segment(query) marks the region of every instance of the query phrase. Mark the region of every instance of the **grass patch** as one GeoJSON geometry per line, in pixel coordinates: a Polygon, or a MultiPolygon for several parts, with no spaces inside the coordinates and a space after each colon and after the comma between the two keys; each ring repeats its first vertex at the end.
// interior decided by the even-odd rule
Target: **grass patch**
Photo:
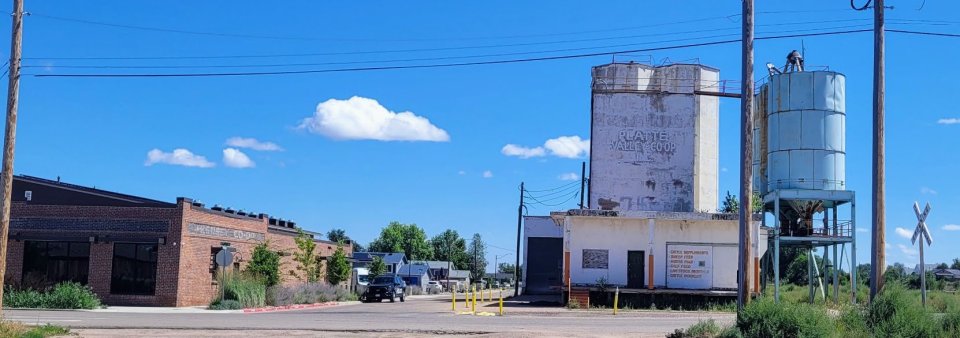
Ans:
{"type": "Polygon", "coordinates": [[[228,306],[232,309],[236,308],[236,304],[226,302],[231,300],[239,304],[240,308],[246,308],[263,307],[266,303],[266,286],[257,278],[244,274],[231,272],[227,272],[220,275],[220,291],[224,299],[218,299],[211,303],[209,308],[214,309],[215,304],[220,309],[228,309],[221,307],[228,306]]]}
{"type": "Polygon", "coordinates": [[[12,308],[32,308],[55,309],[94,309],[102,306],[100,300],[88,286],[73,282],[63,282],[56,285],[47,290],[41,291],[30,289],[20,289],[8,288],[4,293],[3,301],[5,306],[12,308]]]}
{"type": "Polygon", "coordinates": [[[48,324],[41,326],[29,326],[16,322],[4,321],[0,323],[0,337],[42,338],[68,334],[69,330],[65,328],[48,324]]]}

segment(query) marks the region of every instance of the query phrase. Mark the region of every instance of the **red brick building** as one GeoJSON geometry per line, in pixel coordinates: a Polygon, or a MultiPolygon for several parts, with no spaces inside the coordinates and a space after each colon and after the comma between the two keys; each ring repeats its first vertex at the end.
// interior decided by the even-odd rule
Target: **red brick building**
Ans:
{"type": "MultiPolygon", "coordinates": [[[[293,222],[269,217],[265,214],[249,214],[241,211],[216,207],[208,208],[187,198],[178,198],[175,204],[28,176],[15,176],[8,246],[6,284],[33,286],[71,280],[89,285],[107,305],[186,306],[208,305],[217,293],[215,254],[225,245],[235,249],[232,269],[243,270],[256,244],[267,241],[272,249],[282,253],[281,275],[284,284],[297,282],[291,273],[296,267],[291,254],[296,248],[294,240],[298,230],[293,222]]],[[[307,233],[315,237],[316,252],[323,260],[337,249],[337,243],[317,239],[315,234],[307,233]]],[[[343,245],[348,258],[352,255],[352,245],[343,245]]]]}

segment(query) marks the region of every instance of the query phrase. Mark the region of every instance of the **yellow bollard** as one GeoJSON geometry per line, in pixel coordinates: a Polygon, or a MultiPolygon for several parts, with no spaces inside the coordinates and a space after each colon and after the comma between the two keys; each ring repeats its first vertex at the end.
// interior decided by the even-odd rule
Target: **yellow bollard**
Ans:
{"type": "Polygon", "coordinates": [[[452,304],[451,302],[453,312],[456,312],[456,290],[451,290],[452,298],[452,304]]]}
{"type": "Polygon", "coordinates": [[[616,290],[614,300],[613,314],[616,315],[618,311],[618,303],[619,291],[619,287],[617,287],[616,290]]]}
{"type": "Polygon", "coordinates": [[[464,304],[465,308],[469,309],[469,294],[467,289],[465,287],[464,292],[464,304]]]}
{"type": "Polygon", "coordinates": [[[503,314],[503,292],[502,288],[500,288],[499,293],[499,315],[502,316],[503,314]]]}
{"type": "Polygon", "coordinates": [[[476,311],[476,299],[477,297],[476,292],[476,288],[475,285],[472,289],[472,311],[475,315],[476,311]]]}

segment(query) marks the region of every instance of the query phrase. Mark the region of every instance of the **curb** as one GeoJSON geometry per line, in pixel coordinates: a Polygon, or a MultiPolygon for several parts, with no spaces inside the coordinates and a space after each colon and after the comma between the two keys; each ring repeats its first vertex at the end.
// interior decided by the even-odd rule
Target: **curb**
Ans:
{"type": "Polygon", "coordinates": [[[324,302],[326,303],[302,304],[281,306],[269,307],[246,309],[241,310],[244,313],[259,313],[274,312],[285,311],[320,308],[335,306],[342,304],[339,302],[324,302]]]}

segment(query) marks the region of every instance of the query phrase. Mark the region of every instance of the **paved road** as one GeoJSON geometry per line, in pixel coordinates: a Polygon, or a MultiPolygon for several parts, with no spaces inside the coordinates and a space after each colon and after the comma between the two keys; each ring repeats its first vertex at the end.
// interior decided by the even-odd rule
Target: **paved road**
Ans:
{"type": "MultiPolygon", "coordinates": [[[[724,323],[732,322],[734,315],[723,313],[644,311],[625,311],[614,317],[609,311],[589,310],[572,310],[524,306],[507,306],[505,316],[476,316],[453,313],[448,296],[411,299],[404,303],[391,303],[353,304],[319,309],[255,314],[229,313],[145,313],[82,311],[46,311],[6,310],[6,319],[33,324],[51,323],[76,329],[81,336],[167,336],[171,334],[178,336],[216,336],[238,335],[261,336],[376,336],[451,335],[468,334],[484,336],[518,336],[522,337],[567,336],[601,337],[606,336],[638,336],[661,337],[677,328],[686,327],[702,319],[712,318],[724,323]]],[[[478,311],[496,313],[497,309],[495,302],[478,307],[478,311]]],[[[457,311],[466,312],[462,300],[457,311]]]]}

